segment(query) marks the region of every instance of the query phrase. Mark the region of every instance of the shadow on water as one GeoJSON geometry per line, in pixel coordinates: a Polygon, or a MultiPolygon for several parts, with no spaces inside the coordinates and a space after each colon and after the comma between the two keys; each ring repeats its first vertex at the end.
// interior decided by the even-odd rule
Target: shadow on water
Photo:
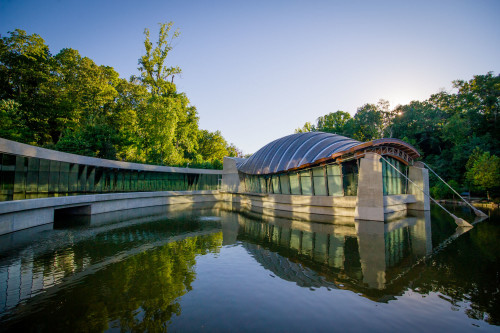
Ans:
{"type": "MultiPolygon", "coordinates": [[[[313,222],[247,212],[239,213],[207,204],[194,207],[161,207],[124,211],[93,216],[63,229],[53,230],[51,225],[0,236],[0,331],[60,331],[71,327],[71,331],[99,331],[115,328],[128,331],[151,331],[166,330],[173,318],[181,316],[181,298],[192,290],[197,275],[196,266],[198,256],[210,253],[219,253],[224,246],[241,248],[274,277],[291,282],[300,288],[316,289],[321,288],[349,290],[379,304],[395,301],[409,290],[422,295],[437,293],[453,307],[466,303],[465,315],[495,325],[500,325],[500,298],[498,288],[500,284],[500,229],[498,211],[490,211],[490,219],[467,230],[457,229],[452,219],[435,206],[430,212],[408,212],[407,216],[386,223],[340,219],[333,224],[313,222]]],[[[454,213],[469,220],[473,215],[459,207],[451,207],[454,213]]],[[[199,304],[200,308],[217,304],[199,304]]]]}

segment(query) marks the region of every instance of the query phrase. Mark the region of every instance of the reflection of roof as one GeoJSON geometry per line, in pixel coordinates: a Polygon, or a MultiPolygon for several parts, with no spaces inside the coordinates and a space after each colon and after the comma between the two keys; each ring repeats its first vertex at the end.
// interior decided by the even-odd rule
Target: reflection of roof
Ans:
{"type": "Polygon", "coordinates": [[[398,139],[379,139],[364,143],[342,136],[335,134],[320,132],[309,132],[305,133],[298,133],[283,137],[272,142],[263,147],[244,162],[238,165],[238,170],[244,173],[251,174],[266,174],[275,173],[297,168],[315,163],[325,159],[334,158],[345,153],[350,153],[367,148],[379,146],[387,146],[400,149],[413,158],[420,157],[419,153],[410,145],[398,139]]]}
{"type": "Polygon", "coordinates": [[[295,263],[289,260],[289,259],[269,250],[265,249],[260,246],[245,242],[244,241],[243,246],[255,259],[258,262],[266,269],[270,270],[277,276],[282,279],[293,282],[302,287],[315,288],[325,287],[335,289],[338,287],[332,282],[326,281],[326,279],[315,271],[308,268],[300,264],[295,263]]]}

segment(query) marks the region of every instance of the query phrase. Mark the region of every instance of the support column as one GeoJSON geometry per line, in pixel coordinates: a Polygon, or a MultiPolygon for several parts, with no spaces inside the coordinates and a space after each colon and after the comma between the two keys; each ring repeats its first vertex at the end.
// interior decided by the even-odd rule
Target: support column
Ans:
{"type": "Polygon", "coordinates": [[[382,176],[382,164],[380,160],[380,155],[375,153],[367,152],[364,157],[360,159],[360,165],[358,179],[357,201],[355,211],[355,220],[361,220],[384,221],[383,181],[382,176]]]}
{"type": "Polygon", "coordinates": [[[410,166],[408,176],[419,188],[409,182],[408,187],[408,194],[413,194],[417,201],[416,203],[408,204],[408,209],[426,211],[430,211],[429,186],[429,174],[427,169],[422,166],[419,162],[416,162],[414,166],[410,166]],[[424,192],[420,191],[421,188],[424,192]],[[425,191],[426,195],[423,195],[425,191]]]}
{"type": "Polygon", "coordinates": [[[238,192],[240,183],[238,172],[236,165],[236,161],[232,158],[228,157],[224,157],[223,162],[222,188],[223,191],[234,192],[238,192]]]}

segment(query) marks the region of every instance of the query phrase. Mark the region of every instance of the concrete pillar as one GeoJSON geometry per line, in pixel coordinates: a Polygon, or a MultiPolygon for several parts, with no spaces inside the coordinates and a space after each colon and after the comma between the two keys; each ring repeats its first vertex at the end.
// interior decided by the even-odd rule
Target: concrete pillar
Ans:
{"type": "Polygon", "coordinates": [[[360,159],[360,163],[358,181],[357,199],[355,211],[355,219],[360,220],[384,221],[383,179],[382,178],[382,165],[379,154],[367,152],[364,157],[360,159]]]}
{"type": "Polygon", "coordinates": [[[427,211],[431,210],[430,209],[429,188],[429,177],[428,170],[423,167],[420,163],[416,162],[414,166],[410,166],[408,176],[419,188],[409,182],[408,189],[408,194],[413,194],[417,201],[416,203],[408,204],[408,209],[427,211]],[[426,195],[419,189],[421,189],[428,195],[426,195]]]}
{"type": "Polygon", "coordinates": [[[376,221],[359,221],[355,225],[358,236],[358,242],[360,259],[363,276],[363,283],[367,284],[370,288],[375,288],[381,290],[385,288],[386,280],[386,264],[385,237],[384,239],[385,231],[384,224],[376,221]]]}
{"type": "Polygon", "coordinates": [[[235,159],[228,157],[224,157],[223,162],[222,186],[221,190],[231,192],[238,192],[240,183],[238,172],[235,159]]]}

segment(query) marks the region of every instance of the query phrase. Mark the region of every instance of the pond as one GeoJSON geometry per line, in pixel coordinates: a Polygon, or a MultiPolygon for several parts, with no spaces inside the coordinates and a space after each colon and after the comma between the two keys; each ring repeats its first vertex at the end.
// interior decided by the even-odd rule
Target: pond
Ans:
{"type": "MultiPolygon", "coordinates": [[[[498,331],[500,323],[500,221],[498,209],[489,211],[490,218],[476,224],[473,229],[457,229],[452,219],[435,206],[428,213],[414,212],[387,223],[341,220],[329,224],[233,211],[217,206],[184,207],[160,207],[103,214],[79,221],[79,226],[55,228],[50,225],[0,236],[0,331],[223,331],[360,331],[385,332],[389,330],[406,331],[498,331]]],[[[457,206],[449,208],[469,221],[475,220],[466,208],[457,206]]]]}

